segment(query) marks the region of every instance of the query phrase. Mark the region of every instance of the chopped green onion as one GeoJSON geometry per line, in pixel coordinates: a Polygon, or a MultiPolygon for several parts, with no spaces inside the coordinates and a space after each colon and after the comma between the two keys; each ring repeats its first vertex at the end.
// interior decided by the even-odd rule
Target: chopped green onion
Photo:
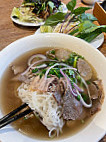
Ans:
{"type": "Polygon", "coordinates": [[[77,64],[78,56],[75,56],[74,59],[73,67],[76,68],[77,66],[77,64]]]}
{"type": "Polygon", "coordinates": [[[32,70],[32,73],[35,73],[39,70],[36,68],[32,70]]]}
{"type": "Polygon", "coordinates": [[[82,96],[84,101],[86,102],[88,99],[88,98],[87,94],[83,93],[81,93],[81,97],[82,96]]]}
{"type": "Polygon", "coordinates": [[[81,82],[81,78],[80,75],[77,75],[76,77],[79,82],[81,82]]]}
{"type": "Polygon", "coordinates": [[[43,74],[41,72],[40,76],[40,80],[42,78],[43,74]]]}
{"type": "Polygon", "coordinates": [[[90,81],[86,81],[86,82],[89,86],[91,83],[90,81]]]}
{"type": "Polygon", "coordinates": [[[55,54],[55,50],[53,50],[52,49],[51,54],[55,54]]]}
{"type": "Polygon", "coordinates": [[[48,75],[47,74],[47,78],[50,78],[52,76],[48,75]]]}
{"type": "Polygon", "coordinates": [[[73,72],[70,68],[69,70],[69,74],[70,76],[74,74],[74,70],[73,72]]]}
{"type": "Polygon", "coordinates": [[[78,101],[80,101],[80,95],[78,95],[77,98],[78,101]]]}
{"type": "Polygon", "coordinates": [[[44,75],[46,73],[47,69],[43,69],[42,72],[44,75]]]}

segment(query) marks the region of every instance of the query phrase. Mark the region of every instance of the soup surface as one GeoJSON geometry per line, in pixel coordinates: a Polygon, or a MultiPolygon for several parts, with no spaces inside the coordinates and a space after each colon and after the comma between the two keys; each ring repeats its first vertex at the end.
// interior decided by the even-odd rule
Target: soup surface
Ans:
{"type": "MultiPolygon", "coordinates": [[[[1,99],[0,98],[1,102],[2,111],[4,115],[10,112],[15,109],[21,105],[22,105],[22,101],[21,100],[18,96],[17,93],[17,89],[21,83],[22,82],[18,82],[20,81],[15,82],[11,80],[14,76],[13,72],[12,71],[10,65],[6,70],[3,76],[1,84],[0,83],[2,90],[0,95],[1,99]]],[[[34,116],[34,115],[30,118],[25,117],[20,119],[13,123],[12,122],[12,126],[20,132],[26,135],[34,138],[46,140],[50,140],[50,138],[48,136],[48,131],[44,125],[34,116]]],[[[74,135],[79,132],[89,124],[93,118],[91,116],[89,119],[85,119],[84,121],[79,120],[73,121],[67,121],[63,128],[63,133],[57,138],[53,138],[56,139],[60,139],[68,137],[74,135]]],[[[35,49],[31,51],[26,53],[15,60],[14,61],[12,64],[18,65],[22,65],[26,70],[28,58],[34,54],[40,53],[41,54],[45,54],[45,53],[48,49],[49,48],[44,48],[42,49],[35,49]]],[[[93,68],[93,79],[96,78],[96,74],[93,68]]]]}

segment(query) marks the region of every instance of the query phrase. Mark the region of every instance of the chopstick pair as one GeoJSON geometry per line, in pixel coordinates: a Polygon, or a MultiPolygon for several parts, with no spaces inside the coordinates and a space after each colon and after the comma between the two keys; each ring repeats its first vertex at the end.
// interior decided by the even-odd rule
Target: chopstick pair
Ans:
{"type": "Polygon", "coordinates": [[[8,114],[4,116],[4,117],[0,119],[0,129],[9,124],[12,122],[13,122],[19,119],[32,112],[32,110],[30,108],[24,111],[19,114],[15,115],[17,113],[28,106],[26,103],[22,105],[8,114]]]}

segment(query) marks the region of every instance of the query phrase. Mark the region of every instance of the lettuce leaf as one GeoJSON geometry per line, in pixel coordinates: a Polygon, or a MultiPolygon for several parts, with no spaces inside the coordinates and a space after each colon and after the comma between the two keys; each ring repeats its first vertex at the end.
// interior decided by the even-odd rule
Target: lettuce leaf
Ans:
{"type": "Polygon", "coordinates": [[[12,13],[12,17],[17,18],[21,17],[20,16],[20,13],[19,8],[14,7],[12,13]]]}

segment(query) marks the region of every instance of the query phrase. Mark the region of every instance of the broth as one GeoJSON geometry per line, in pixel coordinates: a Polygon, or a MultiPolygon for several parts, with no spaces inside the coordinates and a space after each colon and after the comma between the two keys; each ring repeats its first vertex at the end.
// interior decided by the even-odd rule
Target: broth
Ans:
{"type": "MultiPolygon", "coordinates": [[[[18,107],[23,103],[17,95],[17,90],[18,86],[22,83],[18,82],[14,82],[10,80],[14,77],[14,75],[10,67],[8,67],[5,72],[2,79],[1,84],[0,84],[2,89],[1,92],[0,96],[1,98],[1,103],[2,111],[4,115],[10,112],[18,107]]],[[[15,129],[28,136],[39,139],[47,140],[51,140],[48,136],[48,131],[45,126],[43,126],[39,120],[34,116],[32,118],[24,120],[26,119],[22,118],[13,123],[12,124],[12,125],[15,129]]],[[[63,133],[57,138],[53,138],[56,139],[60,139],[68,137],[74,135],[80,131],[84,128],[90,123],[93,118],[90,118],[85,120],[85,123],[81,123],[81,121],[79,120],[71,122],[68,121],[63,128],[63,133]]],[[[13,62],[14,64],[18,64],[23,65],[26,69],[26,64],[29,57],[34,54],[36,53],[45,54],[45,52],[50,48],[44,48],[42,49],[35,49],[22,55],[13,62]]],[[[96,76],[95,74],[94,79],[96,76]]]]}

